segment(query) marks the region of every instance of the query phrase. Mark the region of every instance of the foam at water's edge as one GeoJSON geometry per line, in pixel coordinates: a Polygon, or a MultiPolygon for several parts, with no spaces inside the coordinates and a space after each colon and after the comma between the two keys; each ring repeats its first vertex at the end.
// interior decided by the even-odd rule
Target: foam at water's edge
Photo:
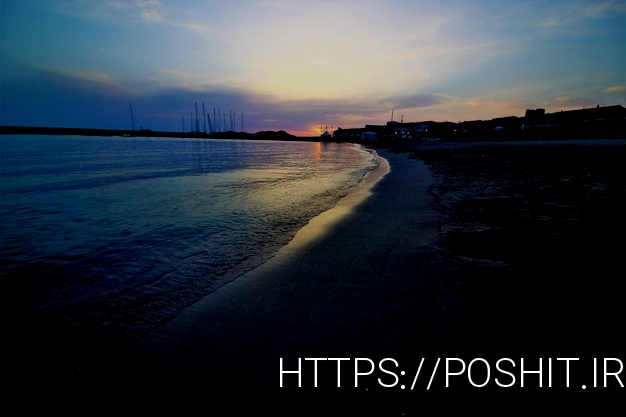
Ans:
{"type": "Polygon", "coordinates": [[[378,164],[376,168],[366,174],[360,184],[350,193],[337,202],[335,206],[311,219],[308,223],[297,232],[293,239],[278,252],[276,256],[280,256],[305,245],[312,243],[330,231],[332,227],[351,213],[354,208],[366,200],[372,193],[373,187],[391,170],[388,160],[380,156],[374,152],[374,156],[378,164]]]}

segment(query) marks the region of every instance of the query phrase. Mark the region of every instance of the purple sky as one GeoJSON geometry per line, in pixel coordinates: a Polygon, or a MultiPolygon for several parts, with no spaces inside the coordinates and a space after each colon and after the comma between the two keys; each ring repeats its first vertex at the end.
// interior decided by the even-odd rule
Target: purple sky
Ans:
{"type": "Polygon", "coordinates": [[[526,108],[544,107],[548,112],[600,105],[626,104],[626,3],[622,1],[407,1],[350,1],[250,0],[234,1],[100,0],[0,0],[0,43],[2,58],[0,73],[0,125],[109,128],[124,129],[132,127],[129,106],[132,102],[136,127],[179,132],[195,115],[195,103],[213,118],[213,111],[235,115],[236,130],[240,130],[242,113],[246,132],[282,129],[297,135],[317,135],[321,126],[349,128],[388,122],[393,109],[396,121],[461,121],[523,114],[526,108]]]}

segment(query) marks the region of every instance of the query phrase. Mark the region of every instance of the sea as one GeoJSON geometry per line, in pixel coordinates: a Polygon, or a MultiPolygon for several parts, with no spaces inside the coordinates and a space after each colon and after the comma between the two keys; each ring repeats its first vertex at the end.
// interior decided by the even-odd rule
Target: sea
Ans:
{"type": "Polygon", "coordinates": [[[208,294],[268,260],[312,218],[329,209],[352,190],[377,163],[372,152],[356,144],[294,141],[25,135],[0,135],[0,278],[3,324],[11,339],[24,339],[24,346],[32,346],[33,338],[74,354],[95,355],[94,349],[130,344],[208,294]]]}

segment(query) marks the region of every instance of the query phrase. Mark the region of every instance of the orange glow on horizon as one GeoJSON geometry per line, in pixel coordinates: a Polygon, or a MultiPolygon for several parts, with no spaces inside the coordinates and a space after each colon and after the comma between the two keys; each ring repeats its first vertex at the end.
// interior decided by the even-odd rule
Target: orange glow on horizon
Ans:
{"type": "MultiPolygon", "coordinates": [[[[526,108],[534,108],[530,104],[519,102],[501,102],[494,100],[473,100],[456,101],[449,103],[421,108],[412,115],[410,111],[403,114],[404,123],[431,121],[438,123],[443,122],[459,122],[475,120],[489,120],[494,118],[512,116],[522,117],[526,108]]],[[[301,137],[319,137],[326,131],[332,135],[338,127],[307,123],[289,132],[290,134],[301,137]]],[[[363,128],[367,125],[383,125],[389,120],[389,115],[385,113],[375,116],[367,117],[355,116],[340,118],[350,119],[344,128],[350,129],[363,128]]],[[[395,121],[399,121],[399,117],[394,117],[395,121]]],[[[547,108],[546,103],[542,103],[543,107],[547,108]]]]}
{"type": "MultiPolygon", "coordinates": [[[[288,131],[291,134],[300,137],[320,137],[324,130],[323,127],[321,132],[319,125],[313,125],[309,124],[300,128],[302,129],[288,131]]],[[[329,133],[333,134],[332,133],[329,128],[329,133]]]]}

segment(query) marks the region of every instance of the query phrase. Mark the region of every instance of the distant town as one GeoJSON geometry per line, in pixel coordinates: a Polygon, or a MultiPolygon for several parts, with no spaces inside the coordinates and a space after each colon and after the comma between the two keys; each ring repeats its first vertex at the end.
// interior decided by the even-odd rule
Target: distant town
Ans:
{"type": "Polygon", "coordinates": [[[615,106],[597,107],[551,113],[546,113],[544,109],[526,109],[524,117],[511,116],[484,120],[465,121],[457,123],[425,121],[419,122],[398,122],[392,120],[383,125],[367,125],[363,128],[351,129],[338,129],[331,134],[334,141],[381,142],[430,141],[507,141],[537,139],[559,139],[626,138],[626,109],[620,105],[615,106]]]}
{"type": "Polygon", "coordinates": [[[408,122],[391,120],[381,125],[366,125],[361,128],[339,128],[330,132],[326,129],[320,136],[310,137],[297,137],[282,130],[276,131],[263,131],[252,133],[231,131],[209,132],[199,130],[186,132],[156,131],[148,129],[129,130],[37,127],[21,126],[0,126],[0,134],[34,134],[145,137],[167,137],[224,139],[231,138],[265,140],[299,140],[335,142],[374,143],[457,141],[499,141],[567,139],[599,139],[626,138],[626,108],[620,105],[601,107],[596,107],[550,113],[546,113],[544,108],[527,109],[523,117],[513,116],[482,120],[466,121],[457,123],[428,121],[408,122]]]}

